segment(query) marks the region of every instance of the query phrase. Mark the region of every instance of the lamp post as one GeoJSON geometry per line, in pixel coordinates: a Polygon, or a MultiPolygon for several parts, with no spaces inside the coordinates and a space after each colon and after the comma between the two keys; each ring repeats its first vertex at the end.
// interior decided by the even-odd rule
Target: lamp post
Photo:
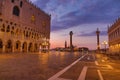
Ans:
{"type": "Polygon", "coordinates": [[[108,43],[107,41],[103,41],[102,45],[103,43],[104,46],[105,52],[106,54],[106,50],[107,48],[106,47],[108,43]]]}

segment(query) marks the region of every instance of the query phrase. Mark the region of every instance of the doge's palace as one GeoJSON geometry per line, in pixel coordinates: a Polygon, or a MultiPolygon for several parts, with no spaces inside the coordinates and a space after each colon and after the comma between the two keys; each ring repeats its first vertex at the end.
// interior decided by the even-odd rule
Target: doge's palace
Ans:
{"type": "Polygon", "coordinates": [[[0,52],[33,52],[37,52],[41,49],[42,50],[49,50],[50,46],[50,41],[49,43],[50,37],[50,24],[51,16],[43,11],[39,8],[33,4],[28,0],[0,0],[0,52]]]}

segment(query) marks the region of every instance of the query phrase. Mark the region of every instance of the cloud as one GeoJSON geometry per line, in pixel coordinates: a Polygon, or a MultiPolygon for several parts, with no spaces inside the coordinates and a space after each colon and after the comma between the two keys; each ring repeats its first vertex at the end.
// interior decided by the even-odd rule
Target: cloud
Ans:
{"type": "Polygon", "coordinates": [[[46,5],[48,4],[50,0],[31,0],[33,3],[43,10],[45,10],[46,5]]]}
{"type": "Polygon", "coordinates": [[[52,15],[51,18],[52,16],[52,20],[51,29],[52,31],[66,29],[76,26],[84,24],[89,24],[100,23],[104,23],[109,24],[113,22],[114,20],[120,16],[120,8],[119,10],[120,6],[120,0],[33,0],[34,5],[35,4],[43,10],[48,13],[52,15]]]}
{"type": "Polygon", "coordinates": [[[29,0],[34,3],[35,2],[39,0],[37,0],[29,0]]]}
{"type": "Polygon", "coordinates": [[[91,1],[89,0],[85,0],[85,1],[79,9],[75,10],[72,11],[66,14],[61,17],[60,17],[59,21],[53,22],[52,30],[58,30],[65,29],[79,25],[84,24],[99,23],[104,23],[109,24],[113,22],[114,20],[120,16],[120,8],[119,10],[120,6],[120,2],[119,0],[113,1],[115,0],[95,0],[91,1]],[[85,4],[88,3],[90,4],[85,4]]]}
{"type": "MultiPolygon", "coordinates": [[[[94,32],[85,33],[87,32],[82,32],[78,35],[76,36],[80,37],[84,37],[82,36],[86,37],[91,36],[96,36],[96,31],[92,31],[94,32]]],[[[100,36],[107,36],[107,31],[100,31],[100,36]]]]}

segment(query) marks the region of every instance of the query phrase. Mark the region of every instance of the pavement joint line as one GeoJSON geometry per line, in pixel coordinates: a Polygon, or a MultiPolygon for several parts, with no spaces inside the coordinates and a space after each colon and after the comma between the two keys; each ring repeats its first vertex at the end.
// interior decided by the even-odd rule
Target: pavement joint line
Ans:
{"type": "Polygon", "coordinates": [[[95,63],[96,65],[100,65],[99,64],[96,60],[95,63]]]}
{"type": "MultiPolygon", "coordinates": [[[[104,65],[110,69],[115,69],[110,65],[104,65]]],[[[95,64],[98,66],[100,64],[96,61],[95,60],[95,64]]]]}
{"type": "Polygon", "coordinates": [[[86,66],[84,66],[78,79],[79,80],[85,80],[86,75],[88,67],[86,66]]]}
{"type": "Polygon", "coordinates": [[[100,80],[104,80],[102,75],[100,71],[101,70],[97,70],[100,80]]]}
{"type": "Polygon", "coordinates": [[[86,54],[82,56],[74,62],[68,66],[66,67],[62,70],[57,73],[48,79],[49,80],[55,80],[61,75],[74,65],[83,58],[88,54],[86,54]]]}

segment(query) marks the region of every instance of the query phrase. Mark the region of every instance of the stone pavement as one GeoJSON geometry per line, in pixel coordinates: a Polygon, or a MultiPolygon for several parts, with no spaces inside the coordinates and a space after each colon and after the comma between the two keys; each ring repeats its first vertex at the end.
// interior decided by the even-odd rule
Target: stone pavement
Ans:
{"type": "Polygon", "coordinates": [[[0,80],[47,80],[51,77],[65,68],[70,65],[72,65],[70,68],[56,78],[55,80],[119,80],[120,78],[120,61],[118,60],[114,60],[105,55],[100,54],[96,54],[96,56],[95,58],[95,54],[87,54],[86,56],[82,57],[82,55],[78,53],[73,54],[73,53],[56,52],[54,53],[37,53],[31,54],[33,53],[27,54],[0,54],[0,80]],[[79,59],[80,58],[82,59],[79,59]],[[71,64],[72,63],[74,64],[71,64]]]}
{"type": "Polygon", "coordinates": [[[64,68],[65,67],[73,62],[80,57],[80,54],[78,53],[73,54],[75,53],[70,54],[72,53],[56,52],[52,52],[50,53],[20,53],[12,54],[14,53],[10,54],[12,53],[6,54],[0,54],[0,80],[46,80],[53,75],[64,68]]]}
{"type": "Polygon", "coordinates": [[[56,79],[52,79],[55,80],[119,80],[120,78],[120,64],[118,64],[120,61],[116,61],[112,59],[108,59],[110,58],[106,56],[101,54],[96,54],[96,57],[94,56],[95,54],[89,54],[86,56],[78,62],[65,72],[56,79]]]}
{"type": "Polygon", "coordinates": [[[96,66],[94,62],[95,60],[94,56],[90,54],[91,55],[88,55],[83,58],[77,63],[67,71],[59,77],[61,78],[73,80],[99,80],[99,77],[97,73],[96,66]]]}
{"type": "Polygon", "coordinates": [[[100,68],[99,68],[101,72],[104,79],[105,80],[120,80],[120,75],[119,77],[120,73],[120,60],[112,58],[109,57],[109,56],[101,54],[96,54],[97,60],[99,64],[100,68]]]}

